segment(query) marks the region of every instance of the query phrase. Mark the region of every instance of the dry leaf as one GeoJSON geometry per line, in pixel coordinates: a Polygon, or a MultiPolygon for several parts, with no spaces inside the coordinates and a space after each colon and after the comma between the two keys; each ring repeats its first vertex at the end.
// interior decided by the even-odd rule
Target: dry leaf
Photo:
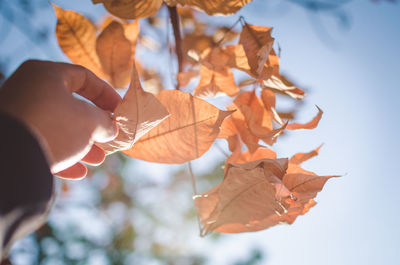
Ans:
{"type": "Polygon", "coordinates": [[[130,150],[124,151],[124,153],[132,157],[152,162],[165,163],[183,163],[197,158],[204,154],[211,146],[219,132],[219,128],[224,118],[228,116],[232,112],[220,110],[203,100],[186,93],[174,90],[164,90],[158,95],[158,99],[166,108],[171,115],[158,126],[152,130],[139,140],[130,150]]]}
{"type": "Polygon", "coordinates": [[[319,176],[300,167],[300,163],[316,155],[320,148],[308,153],[300,153],[293,156],[287,165],[287,159],[275,159],[276,155],[270,148],[259,148],[253,154],[245,152],[229,159],[241,164],[229,163],[223,180],[220,184],[209,191],[195,197],[195,203],[201,218],[202,232],[206,234],[212,231],[223,233],[234,233],[258,231],[282,223],[292,224],[298,216],[304,214],[317,203],[313,199],[323,187],[328,179],[335,176],[319,176]]]}
{"type": "Polygon", "coordinates": [[[317,105],[318,112],[317,114],[311,121],[304,124],[296,123],[288,124],[287,127],[288,130],[298,130],[309,129],[313,129],[317,127],[320,120],[322,116],[323,112],[317,105]]]}
{"type": "Polygon", "coordinates": [[[103,3],[104,7],[112,14],[118,17],[125,19],[134,19],[148,17],[154,15],[158,10],[161,6],[163,2],[162,0],[92,0],[93,4],[103,3]]]}
{"type": "Polygon", "coordinates": [[[167,0],[168,5],[174,5],[178,4],[185,5],[189,5],[197,8],[205,12],[209,15],[227,15],[236,13],[240,9],[246,4],[253,0],[167,0]]]}
{"type": "Polygon", "coordinates": [[[263,81],[263,85],[264,87],[289,96],[293,98],[298,100],[303,98],[305,95],[304,91],[302,89],[298,88],[295,86],[283,76],[281,74],[280,78],[275,75],[273,75],[268,79],[263,81]]]}
{"type": "Polygon", "coordinates": [[[280,202],[287,198],[281,196],[276,188],[275,183],[279,183],[285,173],[288,163],[287,159],[278,159],[276,160],[265,159],[243,164],[228,164],[225,172],[223,181],[215,188],[198,196],[195,197],[195,203],[201,219],[201,223],[205,232],[213,231],[223,233],[234,233],[256,231],[267,227],[271,225],[262,223],[262,220],[266,219],[272,216],[284,214],[285,206],[280,202]]]}
{"type": "Polygon", "coordinates": [[[261,92],[261,99],[263,103],[266,110],[271,112],[272,113],[272,117],[274,121],[281,125],[285,124],[284,123],[281,119],[275,108],[276,102],[276,100],[275,93],[269,90],[265,89],[264,88],[261,92]]]}
{"type": "Polygon", "coordinates": [[[98,55],[104,72],[109,76],[109,80],[112,86],[116,88],[121,88],[125,86],[129,83],[132,62],[131,61],[132,53],[131,42],[124,36],[124,27],[118,22],[112,21],[97,38],[96,49],[98,55]]]}
{"type": "Polygon", "coordinates": [[[237,130],[241,140],[243,141],[248,148],[250,152],[254,152],[259,146],[260,148],[259,142],[259,138],[253,134],[251,132],[246,122],[245,117],[241,111],[239,110],[238,110],[234,112],[230,118],[231,118],[237,130]]]}
{"type": "Polygon", "coordinates": [[[313,150],[307,153],[298,153],[294,155],[290,158],[289,163],[296,164],[298,165],[311,158],[318,155],[319,151],[322,146],[321,144],[320,146],[313,150]]]}
{"type": "Polygon", "coordinates": [[[57,19],[56,33],[59,45],[63,51],[73,63],[81,65],[87,68],[100,77],[104,77],[104,74],[101,68],[100,62],[96,52],[96,27],[92,22],[82,15],[76,12],[69,10],[65,10],[53,4],[56,13],[57,19]]]}
{"type": "Polygon", "coordinates": [[[190,70],[186,72],[181,72],[177,74],[177,79],[180,87],[186,87],[192,79],[198,76],[199,75],[199,71],[195,69],[194,70],[190,70]]]}
{"type": "Polygon", "coordinates": [[[214,97],[219,95],[220,93],[224,93],[232,97],[239,93],[239,88],[235,83],[233,74],[229,68],[224,68],[220,70],[213,70],[205,66],[201,66],[200,71],[200,75],[201,77],[198,86],[194,90],[194,95],[206,98],[214,97]]]}
{"type": "Polygon", "coordinates": [[[160,102],[153,94],[143,91],[135,66],[133,66],[132,73],[132,79],[128,90],[124,97],[122,102],[119,104],[114,112],[115,119],[119,128],[119,133],[116,139],[110,142],[102,144],[97,144],[105,150],[107,154],[114,153],[112,152],[128,149],[144,135],[159,124],[170,115],[168,112],[160,102]]]}
{"type": "Polygon", "coordinates": [[[275,56],[272,47],[274,40],[271,36],[271,32],[272,28],[268,27],[257,26],[245,24],[242,31],[240,35],[239,43],[242,44],[244,50],[248,60],[248,63],[250,67],[250,71],[254,77],[261,80],[265,80],[271,77],[275,73],[280,70],[276,67],[277,62],[277,58],[273,57],[273,60],[269,60],[271,52],[274,57],[275,56]]]}

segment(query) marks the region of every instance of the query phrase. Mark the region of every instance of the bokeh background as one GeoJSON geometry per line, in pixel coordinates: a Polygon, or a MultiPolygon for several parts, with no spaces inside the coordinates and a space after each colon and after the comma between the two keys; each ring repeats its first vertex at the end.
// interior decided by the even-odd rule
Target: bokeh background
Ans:
{"type": "MultiPolygon", "coordinates": [[[[274,147],[280,157],[287,157],[297,152],[309,151],[324,142],[319,156],[305,163],[305,168],[321,175],[342,175],[343,177],[330,180],[316,199],[318,203],[308,214],[299,217],[294,224],[277,226],[261,232],[230,235],[211,235],[204,238],[199,237],[190,178],[186,165],[160,165],[134,160],[118,154],[108,157],[106,162],[100,169],[92,169],[91,176],[80,182],[57,183],[58,197],[47,224],[37,232],[19,241],[13,248],[11,262],[18,265],[29,264],[228,264],[308,265],[399,264],[400,242],[399,186],[400,178],[398,171],[400,86],[400,4],[393,1],[354,0],[350,1],[254,0],[233,16],[209,18],[210,22],[231,25],[242,15],[248,23],[274,27],[273,34],[281,49],[281,71],[291,77],[299,87],[305,88],[308,95],[296,116],[299,121],[305,121],[316,113],[315,103],[325,111],[317,130],[294,132],[280,139],[274,147]]],[[[0,0],[0,69],[2,80],[8,76],[25,60],[31,58],[60,61],[68,61],[58,46],[55,34],[56,17],[53,10],[46,0],[0,0]]],[[[141,21],[143,40],[160,46],[160,50],[139,48],[138,58],[145,65],[151,66],[163,76],[163,86],[172,88],[171,55],[166,51],[167,39],[172,37],[166,10],[161,9],[158,29],[146,31],[149,21],[141,21]]],[[[204,192],[222,179],[225,142],[218,142],[205,156],[193,162],[199,192],[204,192]]],[[[54,0],[59,6],[77,11],[97,21],[106,13],[101,5],[94,6],[90,0],[54,0]]]]}

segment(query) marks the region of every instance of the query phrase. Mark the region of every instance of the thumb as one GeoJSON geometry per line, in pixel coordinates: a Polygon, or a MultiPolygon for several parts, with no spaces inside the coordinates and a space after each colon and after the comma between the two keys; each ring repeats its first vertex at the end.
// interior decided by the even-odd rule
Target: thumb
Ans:
{"type": "Polygon", "coordinates": [[[115,121],[116,120],[113,120],[110,112],[107,112],[97,107],[93,106],[91,106],[92,111],[92,120],[94,123],[94,127],[92,135],[92,139],[94,142],[103,143],[108,142],[114,139],[115,139],[118,134],[118,127],[115,121]]]}

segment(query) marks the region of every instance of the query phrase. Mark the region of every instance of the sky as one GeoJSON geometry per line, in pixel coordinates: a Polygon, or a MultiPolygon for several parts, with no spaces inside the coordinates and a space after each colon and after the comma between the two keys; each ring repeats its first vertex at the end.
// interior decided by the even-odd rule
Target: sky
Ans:
{"type": "MultiPolygon", "coordinates": [[[[400,220],[398,187],[400,187],[400,177],[397,169],[399,144],[398,133],[399,128],[400,66],[400,3],[394,4],[383,1],[376,3],[365,0],[354,0],[342,7],[349,21],[348,27],[343,26],[333,17],[328,14],[316,14],[308,12],[294,4],[279,1],[254,0],[233,17],[227,18],[235,21],[239,15],[243,15],[248,23],[274,27],[273,34],[282,49],[280,65],[282,72],[286,73],[301,87],[307,88],[308,96],[300,114],[300,121],[305,121],[316,113],[315,103],[325,111],[317,130],[294,132],[276,144],[275,148],[283,158],[298,152],[309,151],[324,142],[319,156],[305,163],[305,168],[321,175],[341,175],[342,177],[329,180],[322,192],[316,198],[317,204],[307,215],[299,217],[294,224],[277,226],[264,231],[226,236],[222,244],[209,246],[198,239],[199,253],[206,251],[211,254],[212,264],[231,264],[231,253],[246,256],[249,249],[258,246],[265,252],[265,265],[351,265],[398,264],[398,254],[400,250],[400,220]]],[[[25,56],[46,59],[65,60],[52,39],[49,49],[51,56],[36,48],[25,56]]],[[[73,4],[81,1],[55,1],[62,6],[80,11],[91,5],[90,0],[85,0],[75,9],[73,4]]],[[[195,162],[194,166],[197,171],[202,162],[195,162]]],[[[19,62],[15,61],[11,68],[15,68],[19,62]]],[[[101,7],[95,7],[101,12],[101,7]]]]}

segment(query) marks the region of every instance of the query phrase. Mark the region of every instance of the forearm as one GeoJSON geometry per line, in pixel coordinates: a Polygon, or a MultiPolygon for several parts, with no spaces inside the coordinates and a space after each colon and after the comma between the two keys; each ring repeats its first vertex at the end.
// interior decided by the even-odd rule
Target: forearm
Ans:
{"type": "Polygon", "coordinates": [[[12,242],[28,233],[32,232],[44,223],[53,194],[53,178],[43,152],[37,140],[26,126],[8,115],[0,112],[0,138],[2,142],[0,149],[0,255],[0,259],[4,257],[12,242]]]}

